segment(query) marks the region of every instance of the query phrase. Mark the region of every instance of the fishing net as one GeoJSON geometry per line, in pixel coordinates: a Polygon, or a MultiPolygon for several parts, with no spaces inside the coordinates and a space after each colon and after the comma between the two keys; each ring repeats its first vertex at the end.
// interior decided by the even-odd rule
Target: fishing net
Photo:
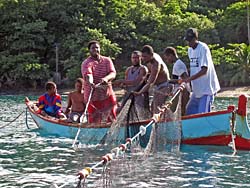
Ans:
{"type": "MultiPolygon", "coordinates": [[[[160,109],[161,113],[160,119],[158,123],[149,128],[147,131],[148,134],[145,136],[140,136],[140,145],[146,148],[147,153],[154,151],[162,150],[167,148],[177,150],[178,150],[181,140],[181,103],[182,93],[177,92],[178,90],[172,92],[175,93],[180,93],[177,95],[169,98],[160,106],[167,106],[169,107],[164,109],[166,110],[160,109]],[[169,101],[171,102],[171,105],[168,105],[169,101]]],[[[135,103],[135,97],[131,94],[124,103],[123,107],[118,116],[116,121],[112,123],[110,128],[108,132],[102,140],[104,144],[110,145],[117,144],[117,140],[119,143],[123,143],[126,138],[131,138],[135,135],[140,131],[140,125],[143,120],[148,119],[152,117],[148,109],[143,108],[135,103]]],[[[165,97],[167,95],[164,93],[165,97]]]]}
{"type": "Polygon", "coordinates": [[[162,151],[178,152],[180,148],[182,132],[181,134],[181,103],[182,93],[180,93],[175,99],[170,107],[165,109],[161,113],[160,119],[158,123],[153,124],[151,131],[149,140],[147,145],[144,151],[144,157],[146,157],[151,153],[162,151]]]}
{"type": "MultiPolygon", "coordinates": [[[[78,182],[77,187],[121,187],[124,177],[128,178],[132,178],[133,176],[137,176],[137,169],[142,168],[142,164],[146,161],[145,159],[157,152],[167,151],[172,152],[178,152],[180,148],[181,138],[181,95],[179,95],[176,104],[171,105],[171,110],[169,107],[163,110],[162,111],[159,122],[150,126],[149,126],[146,144],[142,146],[142,137],[137,137],[129,144],[126,151],[121,151],[114,159],[102,166],[95,168],[95,173],[96,175],[78,182]]],[[[142,120],[138,112],[138,109],[134,103],[134,99],[132,95],[125,101],[123,108],[119,114],[116,122],[112,123],[111,127],[104,139],[104,143],[111,147],[115,144],[111,143],[121,137],[116,136],[121,134],[122,131],[124,138],[129,137],[131,138],[140,131],[139,126],[131,126],[132,122],[139,122],[142,120]],[[133,130],[135,134],[132,134],[133,130]]],[[[170,99],[170,101],[174,103],[174,101],[170,99]]],[[[120,144],[125,142],[122,140],[120,144]]],[[[118,146],[116,142],[115,146],[118,146]]]]}
{"type": "Polygon", "coordinates": [[[109,130],[102,140],[102,144],[106,144],[110,146],[111,146],[118,143],[123,143],[125,139],[131,136],[130,134],[131,130],[134,127],[129,126],[132,122],[134,123],[139,122],[148,118],[150,113],[148,109],[145,109],[135,103],[135,97],[132,95],[130,95],[127,100],[123,103],[122,108],[117,117],[116,121],[112,123],[109,130]]]}
{"type": "Polygon", "coordinates": [[[133,178],[136,174],[136,169],[139,169],[144,160],[143,160],[141,156],[143,155],[143,150],[137,147],[139,143],[139,140],[135,140],[129,147],[126,152],[120,152],[120,153],[115,159],[101,167],[97,169],[95,169],[96,174],[95,177],[89,178],[86,181],[82,180],[82,182],[78,183],[78,188],[89,187],[119,187],[123,185],[124,183],[124,177],[129,178],[133,178]]]}

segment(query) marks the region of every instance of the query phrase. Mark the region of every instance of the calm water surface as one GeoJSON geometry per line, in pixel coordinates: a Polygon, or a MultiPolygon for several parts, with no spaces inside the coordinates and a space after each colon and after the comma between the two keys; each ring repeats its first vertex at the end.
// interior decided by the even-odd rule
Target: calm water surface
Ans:
{"type": "MultiPolygon", "coordinates": [[[[54,183],[60,186],[67,182],[67,187],[76,187],[77,182],[75,178],[78,171],[83,168],[91,166],[100,161],[100,157],[110,151],[110,148],[98,147],[92,145],[84,146],[78,151],[73,150],[71,147],[73,140],[65,138],[41,137],[36,130],[36,125],[28,118],[29,125],[31,129],[27,129],[25,122],[25,108],[23,96],[0,96],[0,182],[0,188],[28,188],[49,187],[54,183]],[[19,115],[23,110],[24,112],[20,117],[12,123],[9,122],[19,115]]],[[[246,151],[240,151],[236,156],[232,157],[232,149],[228,147],[200,146],[182,146],[180,152],[161,152],[150,156],[145,160],[138,154],[127,154],[119,159],[114,161],[107,167],[104,175],[102,166],[93,172],[85,182],[85,187],[119,187],[123,188],[128,187],[132,188],[137,187],[167,187],[171,188],[182,187],[237,187],[250,187],[250,152],[246,151]]],[[[215,100],[215,109],[223,109],[229,104],[237,104],[236,99],[222,99],[215,100]]]]}

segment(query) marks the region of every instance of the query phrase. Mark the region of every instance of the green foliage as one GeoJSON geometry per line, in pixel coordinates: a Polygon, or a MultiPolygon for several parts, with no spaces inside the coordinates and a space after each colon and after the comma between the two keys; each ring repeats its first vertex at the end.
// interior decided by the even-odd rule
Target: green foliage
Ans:
{"type": "Polygon", "coordinates": [[[239,84],[243,84],[250,83],[249,79],[250,73],[250,60],[249,62],[250,56],[250,45],[244,44],[246,43],[243,43],[239,44],[229,44],[230,50],[234,53],[231,53],[232,57],[232,62],[235,66],[234,74],[232,74],[232,78],[230,80],[230,85],[239,84]]]}
{"type": "MultiPolygon", "coordinates": [[[[104,55],[110,56],[113,60],[120,52],[121,54],[121,48],[115,43],[113,43],[102,34],[101,30],[87,28],[85,34],[85,41],[80,41],[82,42],[86,45],[85,46],[81,48],[81,52],[83,55],[84,53],[83,58],[87,58],[89,49],[88,51],[87,45],[90,40],[97,40],[100,42],[101,46],[101,53],[104,55]]],[[[66,75],[70,80],[74,80],[76,78],[81,76],[81,63],[79,63],[80,61],[77,57],[78,54],[75,55],[77,56],[72,56],[68,59],[64,61],[64,66],[66,71],[67,69],[67,73],[66,75]]],[[[79,49],[80,49],[80,44],[78,45],[79,49]]]]}
{"type": "Polygon", "coordinates": [[[245,47],[229,47],[226,43],[247,43],[247,17],[246,10],[247,2],[243,0],[216,0],[212,1],[192,0],[132,0],[128,1],[110,0],[8,0],[0,0],[0,86],[6,83],[23,84],[19,80],[45,81],[50,78],[55,70],[56,60],[55,45],[58,45],[58,67],[62,77],[71,80],[81,76],[81,63],[88,55],[87,43],[93,39],[101,41],[101,54],[111,57],[114,61],[118,72],[118,77],[123,77],[123,72],[130,63],[129,56],[133,50],[142,48],[145,44],[152,45],[155,51],[161,53],[166,46],[172,46],[177,48],[179,56],[184,62],[188,62],[186,43],[182,40],[186,29],[190,27],[196,27],[199,32],[199,39],[211,45],[213,57],[222,82],[226,84],[246,83],[249,70],[245,64],[240,64],[241,59],[236,61],[236,56],[239,52],[235,49],[240,49],[244,51],[245,47]],[[235,73],[240,72],[241,67],[246,67],[240,77],[235,73]]]}
{"type": "Polygon", "coordinates": [[[206,42],[211,43],[209,42],[216,41],[216,36],[211,37],[212,33],[208,32],[209,31],[213,31],[214,29],[214,23],[206,17],[201,15],[198,15],[194,13],[188,13],[187,11],[183,17],[179,15],[170,15],[164,16],[163,23],[161,27],[158,32],[158,37],[157,39],[159,40],[157,46],[161,49],[167,46],[171,46],[184,45],[187,43],[183,40],[186,29],[190,27],[194,27],[198,29],[199,31],[199,36],[200,40],[206,39],[206,42]]]}
{"type": "Polygon", "coordinates": [[[167,14],[175,14],[180,15],[182,14],[181,7],[180,8],[179,3],[174,0],[172,0],[168,2],[164,7],[164,12],[167,14]]]}
{"type": "Polygon", "coordinates": [[[27,52],[29,53],[24,53],[16,55],[6,55],[8,56],[1,55],[0,62],[0,68],[1,66],[0,75],[1,75],[0,82],[3,86],[7,80],[9,83],[10,81],[15,85],[24,81],[29,82],[29,81],[40,80],[45,80],[49,78],[49,69],[48,65],[44,64],[39,64],[39,60],[34,53],[31,53],[27,52]]]}
{"type": "Polygon", "coordinates": [[[250,46],[244,43],[240,44],[228,44],[227,48],[222,47],[218,49],[218,45],[214,45],[214,48],[211,49],[213,58],[215,64],[219,65],[218,67],[217,65],[217,70],[218,76],[223,84],[224,85],[231,85],[229,86],[238,85],[243,85],[248,84],[250,83],[249,79],[250,69],[249,59],[250,55],[250,46]]]}
{"type": "MultiPolygon", "coordinates": [[[[189,6],[188,9],[191,12],[196,12],[198,14],[208,15],[210,13],[208,12],[213,12],[221,9],[222,10],[227,8],[230,4],[238,2],[240,0],[212,0],[208,1],[200,0],[190,0],[189,6]]],[[[241,0],[243,1],[245,0],[241,0]]]]}
{"type": "Polygon", "coordinates": [[[188,46],[183,46],[185,47],[181,46],[177,46],[176,49],[178,56],[186,65],[189,63],[188,55],[187,50],[188,52],[188,46]]]}
{"type": "Polygon", "coordinates": [[[220,30],[220,37],[223,44],[230,43],[241,43],[247,41],[247,1],[243,1],[245,2],[239,2],[232,4],[228,7],[226,9],[223,15],[219,21],[218,22],[216,27],[220,30]]]}

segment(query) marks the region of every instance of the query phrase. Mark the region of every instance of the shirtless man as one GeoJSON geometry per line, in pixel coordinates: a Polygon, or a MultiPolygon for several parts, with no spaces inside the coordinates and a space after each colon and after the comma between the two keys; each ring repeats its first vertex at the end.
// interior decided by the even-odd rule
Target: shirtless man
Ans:
{"type": "Polygon", "coordinates": [[[76,122],[80,122],[80,118],[84,111],[85,107],[84,99],[83,86],[83,80],[82,78],[78,78],[75,83],[75,91],[70,92],[68,96],[67,109],[66,107],[65,113],[69,118],[70,121],[76,122]]]}
{"type": "Polygon", "coordinates": [[[147,91],[154,86],[154,92],[152,105],[151,107],[152,113],[158,113],[160,112],[160,108],[164,105],[169,93],[170,93],[173,87],[173,85],[169,83],[170,78],[168,69],[166,65],[158,54],[154,53],[154,51],[152,47],[148,45],[144,45],[142,49],[142,60],[147,64],[150,74],[146,84],[140,91],[136,92],[133,93],[136,95],[140,95],[145,92],[147,91]]]}

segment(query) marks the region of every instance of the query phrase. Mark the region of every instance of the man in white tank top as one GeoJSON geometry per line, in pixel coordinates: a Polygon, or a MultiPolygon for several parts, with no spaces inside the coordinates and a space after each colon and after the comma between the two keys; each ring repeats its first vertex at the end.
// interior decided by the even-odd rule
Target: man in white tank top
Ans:
{"type": "Polygon", "coordinates": [[[186,113],[187,115],[199,113],[210,112],[212,103],[213,103],[215,94],[220,90],[220,86],[215,69],[212,58],[210,50],[206,44],[202,42],[198,41],[198,31],[194,28],[190,28],[186,31],[185,40],[187,41],[189,46],[188,50],[188,54],[190,61],[190,77],[184,80],[186,82],[191,82],[192,88],[192,94],[190,100],[188,104],[186,113]]]}

